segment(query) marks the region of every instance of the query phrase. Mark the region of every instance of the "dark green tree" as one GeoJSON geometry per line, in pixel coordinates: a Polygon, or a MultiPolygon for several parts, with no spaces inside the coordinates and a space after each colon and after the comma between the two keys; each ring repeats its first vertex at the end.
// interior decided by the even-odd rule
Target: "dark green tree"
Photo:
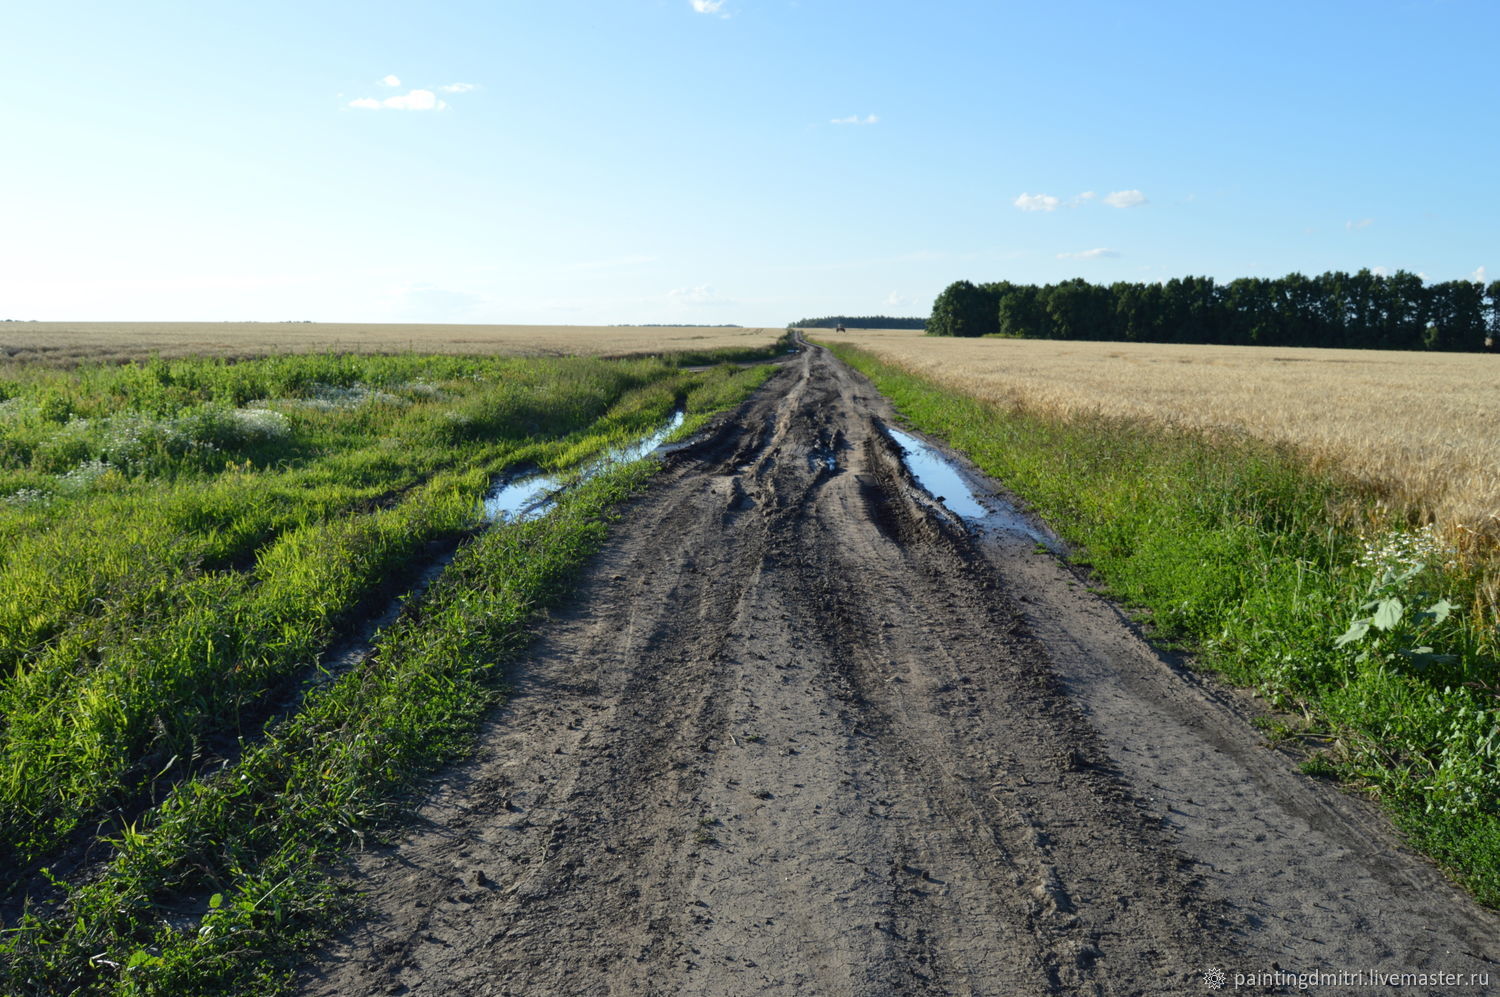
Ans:
{"type": "Polygon", "coordinates": [[[960,280],[949,285],[936,299],[926,329],[928,335],[973,337],[999,332],[996,296],[966,280],[960,280]]]}

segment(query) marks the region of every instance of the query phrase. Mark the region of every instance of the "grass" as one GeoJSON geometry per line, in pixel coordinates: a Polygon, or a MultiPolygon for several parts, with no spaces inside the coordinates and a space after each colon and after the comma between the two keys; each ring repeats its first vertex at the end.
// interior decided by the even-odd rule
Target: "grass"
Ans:
{"type": "Polygon", "coordinates": [[[1190,648],[1200,663],[1304,716],[1293,736],[1316,748],[1308,771],[1334,774],[1379,796],[1404,832],[1487,905],[1500,906],[1500,680],[1496,631],[1483,588],[1492,566],[1463,560],[1440,533],[1420,528],[1420,512],[1391,507],[1386,491],[1372,491],[1362,479],[1308,461],[1303,450],[1246,436],[1092,411],[1068,413],[954,391],[955,377],[942,380],[849,346],[833,344],[834,351],[865,373],[917,428],[944,439],[1018,494],[1082,551],[1080,558],[1111,592],[1147,620],[1158,641],[1190,648]]]}
{"type": "Polygon", "coordinates": [[[399,811],[396,797],[435,765],[464,751],[478,717],[501,697],[502,666],[525,644],[533,614],[567,589],[573,573],[602,540],[611,508],[652,474],[649,462],[615,468],[569,493],[547,519],[483,529],[479,502],[494,474],[521,465],[564,471],[659,426],[676,406],[686,408],[685,434],[749,393],[766,369],[690,371],[658,361],[304,357],[233,364],[193,361],[57,372],[29,370],[3,384],[19,412],[0,511],[5,577],[19,596],[1,614],[0,846],[30,897],[1,940],[3,993],[266,993],[284,980],[289,955],[325,931],[339,904],[321,869],[334,856],[399,811]],[[321,678],[314,665],[344,630],[411,582],[411,565],[461,541],[452,565],[376,639],[372,657],[350,672],[321,678]],[[87,874],[42,890],[24,873],[83,844],[108,857],[87,874]],[[34,457],[62,433],[84,440],[80,461],[106,465],[81,485],[34,457]],[[203,434],[197,428],[236,419],[250,402],[277,429],[274,439],[203,434]],[[113,446],[122,426],[150,425],[153,441],[124,460],[113,446]],[[267,707],[301,688],[296,710],[278,720],[267,707]],[[47,398],[66,398],[69,414],[46,420],[47,398]]]}

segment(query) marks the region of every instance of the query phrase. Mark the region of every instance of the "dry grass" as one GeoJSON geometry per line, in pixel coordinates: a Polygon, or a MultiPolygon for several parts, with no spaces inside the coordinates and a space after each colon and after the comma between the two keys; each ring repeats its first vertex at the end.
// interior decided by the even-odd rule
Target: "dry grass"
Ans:
{"type": "Polygon", "coordinates": [[[158,355],[167,358],[190,356],[244,357],[276,353],[341,352],[377,353],[420,352],[472,354],[621,356],[668,352],[760,348],[782,336],[783,329],[718,328],[290,323],[119,323],[17,322],[0,324],[0,359],[66,366],[89,361],[124,361],[158,355]]]}
{"type": "Polygon", "coordinates": [[[1267,440],[1294,445],[1320,464],[1336,466],[1386,495],[1392,503],[1416,507],[1448,530],[1500,536],[1500,356],[1403,352],[943,338],[902,330],[869,330],[824,338],[851,342],[927,378],[979,397],[1063,416],[1095,412],[1203,429],[1242,431],[1267,440]]]}

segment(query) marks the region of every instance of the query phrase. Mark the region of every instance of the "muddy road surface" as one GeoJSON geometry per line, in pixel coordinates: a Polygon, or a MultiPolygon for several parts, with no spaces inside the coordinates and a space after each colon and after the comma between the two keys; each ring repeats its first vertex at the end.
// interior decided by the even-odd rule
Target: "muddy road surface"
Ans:
{"type": "MultiPolygon", "coordinates": [[[[1222,971],[1228,991],[1283,992],[1275,973],[1486,972],[1500,989],[1499,924],[1403,849],[1368,805],[1298,773],[1293,762],[1266,748],[1233,697],[1169,666],[1024,531],[968,526],[913,480],[887,431],[896,415],[866,381],[814,346],[782,368],[750,402],[699,441],[670,455],[663,475],[628,511],[579,592],[513,672],[514,695],[487,727],[476,759],[446,772],[403,841],[362,854],[351,872],[371,914],[315,959],[301,977],[305,995],[596,995],[1203,994],[1222,971]]],[[[960,466],[974,490],[992,504],[996,486],[960,466]]],[[[1411,992],[1484,993],[1465,980],[1411,992]]],[[[1361,990],[1327,983],[1322,994],[1361,990]]]]}

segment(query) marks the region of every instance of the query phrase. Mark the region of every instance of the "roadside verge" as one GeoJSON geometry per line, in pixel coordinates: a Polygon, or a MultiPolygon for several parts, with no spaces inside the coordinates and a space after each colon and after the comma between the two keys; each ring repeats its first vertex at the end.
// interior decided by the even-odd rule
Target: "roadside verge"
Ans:
{"type": "Polygon", "coordinates": [[[1081,552],[1075,559],[1130,608],[1159,644],[1192,653],[1198,665],[1255,689],[1283,713],[1265,724],[1271,737],[1305,751],[1305,773],[1338,777],[1377,796],[1410,840],[1488,906],[1500,906],[1500,685],[1494,628],[1471,610],[1471,582],[1429,536],[1343,481],[1308,470],[1293,454],[1245,437],[1213,437],[1100,417],[1064,422],[954,394],[850,346],[824,344],[870,379],[915,427],[946,441],[1027,502],[1081,552]]]}

